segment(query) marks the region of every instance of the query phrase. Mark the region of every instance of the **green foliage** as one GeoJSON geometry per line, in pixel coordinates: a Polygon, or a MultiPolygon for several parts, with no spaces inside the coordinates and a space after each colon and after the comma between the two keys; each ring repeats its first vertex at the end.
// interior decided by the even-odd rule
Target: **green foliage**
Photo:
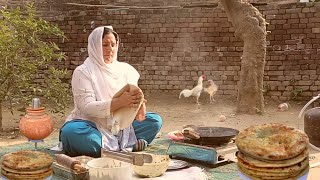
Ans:
{"type": "Polygon", "coordinates": [[[291,85],[295,83],[296,82],[298,81],[294,79],[292,79],[289,81],[291,85]]]}
{"type": "Polygon", "coordinates": [[[267,95],[268,93],[269,91],[270,93],[271,87],[269,84],[265,84],[264,86],[263,84],[263,90],[262,90],[264,95],[267,95]]]}
{"type": "Polygon", "coordinates": [[[42,19],[37,17],[33,5],[28,5],[25,7],[10,10],[6,8],[0,9],[0,97],[0,103],[4,104],[8,104],[11,110],[16,105],[24,106],[28,105],[33,97],[40,97],[43,105],[47,107],[51,107],[54,112],[62,112],[70,100],[69,83],[64,83],[63,80],[67,75],[67,71],[55,68],[55,61],[61,61],[65,59],[65,55],[61,53],[59,48],[55,43],[46,39],[57,39],[65,38],[64,33],[57,27],[42,19]]]}
{"type": "Polygon", "coordinates": [[[303,89],[300,87],[295,87],[292,91],[292,99],[295,100],[301,95],[299,94],[303,92],[303,89]]]}

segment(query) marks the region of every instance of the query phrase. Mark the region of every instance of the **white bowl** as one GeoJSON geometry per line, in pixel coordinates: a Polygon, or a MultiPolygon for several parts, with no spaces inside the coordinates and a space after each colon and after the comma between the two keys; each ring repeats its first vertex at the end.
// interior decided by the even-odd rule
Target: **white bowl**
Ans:
{"type": "Polygon", "coordinates": [[[139,166],[133,165],[133,170],[138,176],[145,177],[157,177],[163,175],[168,168],[170,161],[169,155],[159,155],[149,154],[153,156],[153,161],[150,163],[144,163],[144,165],[143,166],[139,166]]]}
{"type": "Polygon", "coordinates": [[[120,161],[105,157],[101,158],[99,158],[91,160],[87,163],[87,167],[89,168],[89,172],[90,180],[131,180],[132,178],[132,166],[131,164],[120,161]]]}

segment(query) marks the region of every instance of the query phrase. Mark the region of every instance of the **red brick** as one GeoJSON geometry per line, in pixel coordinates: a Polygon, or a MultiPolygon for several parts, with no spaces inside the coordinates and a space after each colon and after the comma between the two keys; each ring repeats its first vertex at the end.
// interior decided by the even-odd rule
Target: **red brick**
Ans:
{"type": "Polygon", "coordinates": [[[283,29],[290,29],[291,27],[291,25],[289,24],[283,24],[283,29]]]}
{"type": "Polygon", "coordinates": [[[299,13],[298,16],[300,19],[301,21],[301,19],[306,17],[305,13],[299,13]]]}
{"type": "Polygon", "coordinates": [[[310,12],[310,8],[302,8],[302,13],[309,13],[310,12]]]}
{"type": "Polygon", "coordinates": [[[283,24],[287,23],[287,20],[271,20],[271,24],[275,24],[273,25],[279,24],[283,24]]]}
{"type": "Polygon", "coordinates": [[[309,18],[309,22],[312,23],[319,23],[320,21],[320,17],[315,17],[313,18],[309,18]]]}
{"type": "Polygon", "coordinates": [[[298,29],[299,28],[299,24],[292,24],[289,26],[293,29],[298,29]]]}
{"type": "Polygon", "coordinates": [[[287,22],[288,24],[292,24],[299,23],[299,19],[288,19],[287,22]]]}
{"type": "Polygon", "coordinates": [[[295,19],[299,18],[299,14],[291,14],[291,19],[295,19]]]}
{"type": "Polygon", "coordinates": [[[320,33],[320,27],[318,28],[312,28],[312,33],[320,33]]]}
{"type": "Polygon", "coordinates": [[[295,8],[293,9],[286,9],[286,13],[289,14],[296,13],[300,13],[301,11],[301,9],[295,8]]]}
{"type": "Polygon", "coordinates": [[[303,33],[303,29],[288,29],[287,32],[289,34],[296,34],[303,33]]]}
{"type": "Polygon", "coordinates": [[[314,17],[314,13],[306,13],[306,18],[310,18],[314,17]]]}

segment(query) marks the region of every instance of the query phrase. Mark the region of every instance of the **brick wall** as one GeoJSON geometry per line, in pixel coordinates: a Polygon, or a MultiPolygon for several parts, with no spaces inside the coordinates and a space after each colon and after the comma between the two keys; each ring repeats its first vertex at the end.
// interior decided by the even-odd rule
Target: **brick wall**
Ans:
{"type": "Polygon", "coordinates": [[[268,35],[267,39],[270,42],[268,48],[266,69],[265,76],[266,84],[270,85],[271,90],[269,95],[273,97],[290,97],[294,93],[301,91],[300,95],[303,97],[308,97],[319,94],[320,86],[320,14],[320,3],[313,4],[309,3],[305,4],[303,3],[299,4],[289,4],[280,6],[280,9],[267,6],[259,8],[266,16],[267,21],[271,23],[268,28],[272,33],[268,35]]]}
{"type": "MultiPolygon", "coordinates": [[[[41,16],[57,24],[66,34],[68,40],[59,43],[60,47],[67,53],[68,59],[61,66],[72,70],[86,59],[87,38],[93,27],[112,24],[121,37],[121,46],[118,60],[128,62],[138,69],[141,75],[140,85],[142,89],[148,92],[158,91],[177,92],[185,88],[191,88],[195,85],[199,75],[203,73],[216,82],[220,88],[219,95],[236,96],[237,90],[237,83],[239,79],[240,61],[243,43],[234,37],[234,31],[223,10],[218,4],[207,1],[189,1],[185,0],[175,1],[151,1],[162,8],[149,7],[150,0],[135,0],[135,7],[124,7],[128,1],[121,0],[113,1],[75,1],[79,3],[102,4],[114,4],[118,7],[102,6],[82,6],[71,4],[66,4],[67,1],[50,1],[46,0],[37,4],[41,16]],[[139,2],[146,7],[138,7],[139,2]]],[[[320,3],[289,3],[271,4],[259,3],[254,5],[263,13],[270,24],[266,30],[270,31],[267,37],[268,42],[264,81],[266,96],[274,99],[285,100],[295,97],[299,99],[307,99],[319,93],[320,85],[320,3]]]]}

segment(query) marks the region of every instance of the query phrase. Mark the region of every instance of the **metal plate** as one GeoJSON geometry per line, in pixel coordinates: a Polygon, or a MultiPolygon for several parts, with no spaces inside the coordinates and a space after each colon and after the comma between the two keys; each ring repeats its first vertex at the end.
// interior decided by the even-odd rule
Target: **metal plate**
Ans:
{"type": "Polygon", "coordinates": [[[188,166],[189,165],[188,162],[180,160],[172,159],[171,158],[169,165],[168,170],[175,170],[184,168],[188,166]]]}
{"type": "Polygon", "coordinates": [[[195,128],[195,131],[199,133],[201,137],[221,138],[227,138],[236,136],[239,132],[238,130],[232,128],[220,127],[210,127],[200,126],[195,128]]]}
{"type": "Polygon", "coordinates": [[[175,131],[169,132],[167,135],[170,139],[175,140],[183,140],[184,138],[183,133],[182,135],[181,131],[177,130],[175,131]]]}
{"type": "Polygon", "coordinates": [[[239,132],[237,129],[236,129],[224,127],[215,127],[199,126],[195,126],[189,125],[189,127],[193,128],[195,132],[199,133],[200,135],[200,139],[195,139],[185,140],[186,144],[187,143],[202,145],[219,145],[227,143],[233,138],[240,133],[239,132]]]}

